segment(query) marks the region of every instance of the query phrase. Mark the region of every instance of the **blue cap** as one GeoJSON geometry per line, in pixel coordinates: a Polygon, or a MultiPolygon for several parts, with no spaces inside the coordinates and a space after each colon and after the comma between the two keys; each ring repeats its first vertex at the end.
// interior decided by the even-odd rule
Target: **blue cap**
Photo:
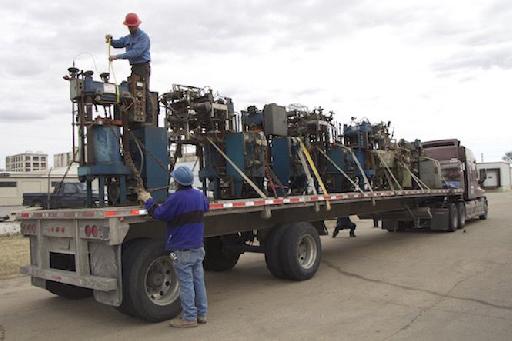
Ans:
{"type": "Polygon", "coordinates": [[[191,169],[185,166],[180,166],[175,168],[171,174],[171,177],[173,177],[177,183],[178,183],[184,186],[189,186],[193,184],[194,176],[194,175],[191,169]]]}

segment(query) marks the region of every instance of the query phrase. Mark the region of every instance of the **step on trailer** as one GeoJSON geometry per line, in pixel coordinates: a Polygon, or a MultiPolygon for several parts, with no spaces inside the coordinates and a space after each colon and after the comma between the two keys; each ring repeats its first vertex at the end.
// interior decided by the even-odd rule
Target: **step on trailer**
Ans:
{"type": "MultiPolygon", "coordinates": [[[[116,307],[122,312],[154,323],[176,316],[180,311],[179,290],[170,255],[162,248],[165,237],[165,223],[153,220],[141,207],[111,207],[107,208],[70,209],[24,212],[18,214],[22,234],[30,238],[30,265],[21,268],[21,272],[31,276],[32,284],[62,297],[77,299],[93,295],[96,301],[116,307]]],[[[321,256],[321,235],[325,230],[324,220],[353,215],[372,219],[384,229],[396,231],[406,228],[426,228],[453,232],[464,225],[467,220],[478,218],[486,220],[488,209],[485,197],[467,200],[462,189],[433,189],[425,190],[377,191],[373,192],[299,196],[280,198],[215,201],[211,203],[210,210],[205,217],[205,241],[206,257],[204,263],[206,270],[223,271],[235,266],[241,253],[256,252],[264,254],[267,268],[275,277],[297,281],[311,279],[319,268],[321,256]]]]}

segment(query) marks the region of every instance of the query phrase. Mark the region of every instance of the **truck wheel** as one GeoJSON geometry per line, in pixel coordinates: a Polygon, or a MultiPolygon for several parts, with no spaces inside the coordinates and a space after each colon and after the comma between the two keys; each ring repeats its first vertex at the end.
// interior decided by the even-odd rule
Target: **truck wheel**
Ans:
{"type": "Polygon", "coordinates": [[[236,247],[236,240],[239,235],[225,235],[227,236],[210,237],[205,239],[205,257],[203,263],[204,269],[208,271],[224,271],[232,269],[238,262],[240,255],[240,251],[226,246],[230,244],[230,240],[236,247]]]}
{"type": "Polygon", "coordinates": [[[465,204],[464,202],[461,202],[457,203],[458,222],[458,227],[459,229],[464,227],[466,223],[466,209],[465,204]]]}
{"type": "Polygon", "coordinates": [[[265,260],[267,268],[272,275],[277,278],[281,279],[285,279],[286,275],[283,270],[281,259],[281,249],[280,247],[283,235],[289,225],[283,225],[273,229],[270,234],[265,241],[264,245],[265,247],[265,260]]]}
{"type": "Polygon", "coordinates": [[[179,286],[177,277],[175,273],[173,264],[168,252],[164,250],[163,243],[156,240],[145,239],[135,241],[127,248],[123,258],[123,303],[120,308],[120,311],[130,314],[150,322],[158,322],[172,318],[178,315],[181,309],[179,297],[179,286]]]}
{"type": "Polygon", "coordinates": [[[488,203],[486,199],[484,202],[484,214],[480,215],[479,218],[481,220],[486,220],[488,217],[488,203]]]}
{"type": "Polygon", "coordinates": [[[67,299],[82,299],[87,298],[92,296],[92,290],[88,288],[79,287],[72,285],[57,282],[48,280],[46,282],[46,289],[53,294],[67,299]]]}
{"type": "Polygon", "coordinates": [[[284,233],[280,244],[281,252],[281,261],[282,267],[288,279],[300,281],[312,278],[318,269],[321,258],[321,242],[317,231],[310,223],[302,222],[288,225],[284,233]]]}
{"type": "Polygon", "coordinates": [[[448,230],[449,232],[453,232],[457,230],[458,226],[458,212],[457,207],[455,203],[450,203],[448,206],[449,213],[448,230]]]}

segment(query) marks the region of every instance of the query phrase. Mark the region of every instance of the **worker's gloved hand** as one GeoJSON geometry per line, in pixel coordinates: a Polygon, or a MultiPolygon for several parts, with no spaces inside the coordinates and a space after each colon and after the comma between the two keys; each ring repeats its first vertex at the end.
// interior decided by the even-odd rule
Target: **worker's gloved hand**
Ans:
{"type": "Polygon", "coordinates": [[[140,190],[139,192],[138,190],[138,200],[142,202],[145,202],[151,198],[151,197],[150,193],[144,190],[140,190]]]}
{"type": "Polygon", "coordinates": [[[112,35],[108,34],[106,35],[105,36],[105,42],[107,43],[111,43],[112,39],[113,39],[112,35]]]}

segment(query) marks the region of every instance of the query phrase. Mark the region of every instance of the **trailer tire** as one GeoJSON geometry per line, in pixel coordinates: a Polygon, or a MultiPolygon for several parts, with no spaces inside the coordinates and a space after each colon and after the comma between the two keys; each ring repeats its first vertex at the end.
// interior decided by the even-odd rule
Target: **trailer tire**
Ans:
{"type": "Polygon", "coordinates": [[[63,298],[75,300],[80,299],[91,297],[93,293],[91,289],[87,288],[79,287],[73,285],[47,280],[46,283],[46,289],[53,294],[63,298]]]}
{"type": "Polygon", "coordinates": [[[466,209],[465,204],[464,202],[461,202],[457,203],[458,224],[458,228],[460,229],[464,227],[466,224],[466,209]]]}
{"type": "Polygon", "coordinates": [[[236,235],[227,235],[225,236],[209,237],[205,239],[204,246],[205,244],[205,257],[203,261],[203,266],[206,271],[215,271],[219,272],[223,271],[230,270],[237,264],[240,256],[240,251],[225,246],[226,244],[226,240],[232,239],[234,241],[240,236],[236,235]]]}
{"type": "Polygon", "coordinates": [[[283,225],[273,229],[270,234],[265,241],[265,260],[267,268],[272,275],[277,278],[282,279],[288,278],[283,270],[281,259],[281,251],[280,247],[283,235],[289,225],[283,225]]]}
{"type": "Polygon", "coordinates": [[[448,230],[449,232],[453,232],[457,230],[458,228],[458,212],[457,207],[455,203],[449,203],[448,206],[449,213],[448,226],[448,230]]]}
{"type": "Polygon", "coordinates": [[[128,279],[124,277],[125,271],[128,267],[133,261],[133,257],[135,257],[138,252],[135,248],[138,246],[139,248],[143,246],[143,243],[140,243],[140,240],[133,239],[123,243],[122,256],[123,290],[123,298],[120,306],[116,307],[118,311],[124,314],[134,317],[138,317],[137,313],[136,313],[129,295],[125,295],[125,290],[124,285],[128,279]]]}
{"type": "Polygon", "coordinates": [[[171,259],[162,242],[160,241],[148,239],[141,239],[135,241],[128,247],[124,256],[125,261],[123,265],[123,301],[125,305],[120,310],[120,311],[150,322],[158,322],[173,318],[178,315],[181,309],[179,297],[179,286],[178,282],[171,259]]]}
{"type": "Polygon", "coordinates": [[[301,222],[288,225],[282,237],[280,245],[281,253],[281,262],[283,270],[288,279],[297,281],[306,280],[312,278],[317,271],[319,267],[321,259],[321,242],[317,230],[309,223],[301,222]]]}

